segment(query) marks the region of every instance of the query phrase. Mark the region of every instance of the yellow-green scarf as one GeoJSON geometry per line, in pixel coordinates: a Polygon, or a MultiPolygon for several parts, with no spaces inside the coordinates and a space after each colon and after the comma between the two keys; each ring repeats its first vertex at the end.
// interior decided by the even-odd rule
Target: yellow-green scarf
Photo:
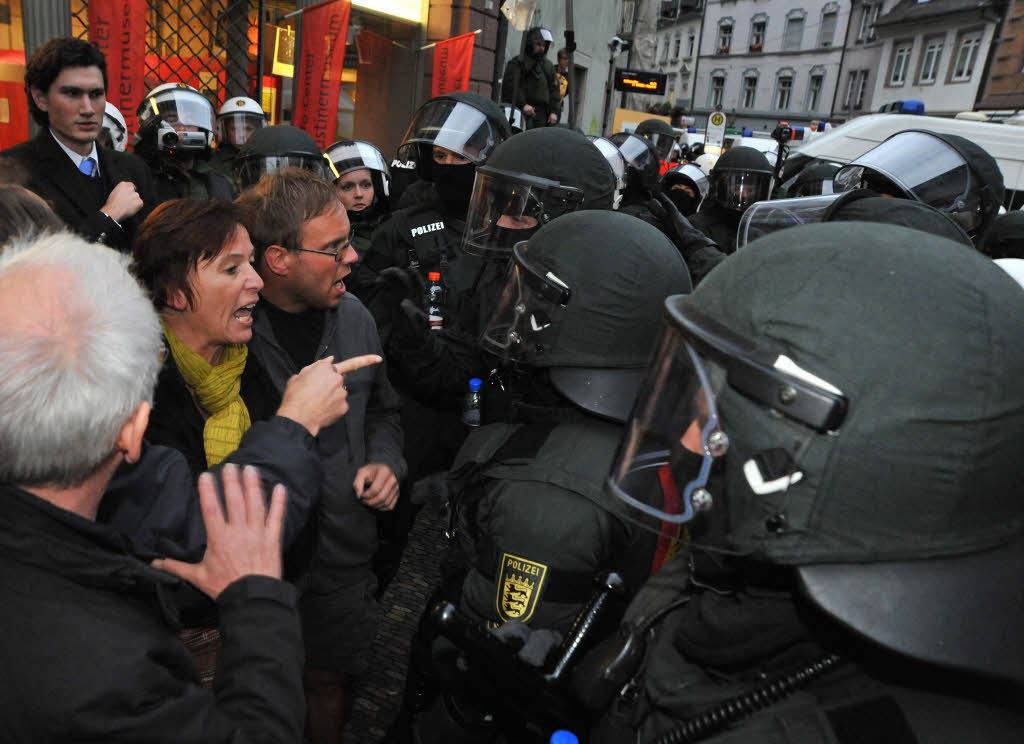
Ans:
{"type": "Polygon", "coordinates": [[[163,330],[175,362],[187,385],[195,391],[200,403],[210,414],[204,425],[204,448],[208,466],[215,466],[237,449],[243,435],[251,426],[250,415],[240,395],[240,379],[246,363],[248,348],[244,345],[227,345],[221,363],[214,367],[192,350],[174,334],[166,322],[162,322],[163,330]]]}

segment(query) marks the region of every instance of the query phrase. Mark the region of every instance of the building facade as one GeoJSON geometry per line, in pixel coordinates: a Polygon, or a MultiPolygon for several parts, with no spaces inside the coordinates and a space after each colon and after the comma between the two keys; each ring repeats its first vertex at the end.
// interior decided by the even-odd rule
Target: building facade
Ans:
{"type": "Polygon", "coordinates": [[[981,90],[986,60],[1000,17],[990,0],[899,0],[891,8],[880,14],[874,22],[874,32],[881,43],[879,59],[875,67],[873,93],[864,113],[898,100],[918,100],[923,102],[926,115],[952,116],[959,112],[973,110],[981,90]]]}
{"type": "Polygon", "coordinates": [[[1024,0],[1011,0],[1006,6],[1001,25],[990,55],[990,59],[977,108],[1005,112],[1016,111],[1024,107],[1024,0]]]}
{"type": "Polygon", "coordinates": [[[850,0],[832,0],[807,4],[805,0],[708,0],[704,15],[692,109],[700,126],[711,112],[719,108],[727,114],[730,126],[769,132],[781,119],[802,126],[828,117],[839,74],[850,13],[850,0]]]}

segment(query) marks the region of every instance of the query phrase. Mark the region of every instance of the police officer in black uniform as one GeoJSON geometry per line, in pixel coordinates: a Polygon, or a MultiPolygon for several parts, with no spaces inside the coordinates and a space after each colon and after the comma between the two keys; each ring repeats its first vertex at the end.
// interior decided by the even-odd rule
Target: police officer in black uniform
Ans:
{"type": "Polygon", "coordinates": [[[1024,504],[1018,496],[1019,443],[1024,433],[1024,349],[1017,320],[1024,311],[1024,293],[998,266],[958,243],[899,227],[849,222],[796,227],[759,240],[730,257],[689,296],[666,301],[668,329],[652,361],[609,479],[609,487],[634,519],[665,536],[683,535],[679,553],[638,593],[618,635],[597,647],[575,671],[576,692],[592,709],[605,711],[591,732],[590,742],[663,741],[803,743],[832,742],[1014,742],[1023,730],[1024,650],[1019,630],[1024,622],[1024,504]]]}
{"type": "Polygon", "coordinates": [[[659,158],[661,170],[665,172],[670,166],[670,162],[674,146],[677,144],[677,135],[673,127],[667,122],[660,119],[652,118],[639,123],[633,133],[650,141],[659,158]]]}
{"type": "Polygon", "coordinates": [[[997,215],[1005,194],[1003,175],[994,158],[980,146],[960,136],[921,130],[906,130],[895,134],[839,170],[834,177],[834,189],[840,192],[863,188],[871,189],[880,195],[917,200],[948,214],[969,234],[978,250],[984,250],[985,241],[997,215]]]}
{"type": "Polygon", "coordinates": [[[337,177],[330,160],[326,159],[313,137],[303,130],[290,125],[275,125],[256,130],[240,149],[235,159],[236,180],[240,189],[244,190],[255,184],[265,175],[284,168],[293,167],[310,171],[327,182],[333,182],[337,177]]]}
{"type": "Polygon", "coordinates": [[[369,142],[358,140],[342,140],[329,146],[325,154],[333,164],[337,177],[334,182],[342,197],[353,231],[353,246],[361,258],[368,252],[374,230],[390,217],[390,170],[380,150],[369,142]]]}
{"type": "MultiPolygon", "coordinates": [[[[481,344],[487,351],[533,375],[533,385],[509,422],[488,425],[474,431],[462,446],[451,471],[451,499],[457,514],[458,538],[446,563],[446,594],[479,627],[505,624],[565,635],[592,592],[596,575],[607,568],[623,571],[627,587],[637,588],[651,571],[658,547],[614,514],[602,485],[658,329],[661,304],[667,293],[690,290],[689,271],[673,245],[658,231],[635,218],[609,210],[582,210],[556,219],[515,247],[506,287],[483,333],[481,344]]],[[[480,668],[455,680],[429,706],[420,698],[420,741],[461,740],[442,727],[440,710],[480,708],[481,715],[467,727],[485,726],[488,714],[502,726],[517,726],[514,702],[493,699],[489,685],[478,687],[480,668]]],[[[437,674],[447,679],[450,646],[440,639],[433,646],[437,674]]],[[[499,676],[508,670],[488,669],[487,674],[499,676]]]]}
{"type": "Polygon", "coordinates": [[[691,221],[693,225],[704,232],[727,254],[735,250],[736,233],[739,221],[744,211],[754,203],[770,198],[773,170],[763,153],[753,148],[739,146],[729,149],[718,159],[709,177],[709,192],[700,209],[691,221]]]}
{"type": "Polygon", "coordinates": [[[234,184],[210,163],[216,127],[213,106],[207,98],[194,88],[183,83],[167,83],[150,90],[137,109],[138,131],[132,140],[133,149],[148,165],[153,176],[158,202],[181,198],[209,199],[214,198],[232,199],[235,193],[234,184]]]}

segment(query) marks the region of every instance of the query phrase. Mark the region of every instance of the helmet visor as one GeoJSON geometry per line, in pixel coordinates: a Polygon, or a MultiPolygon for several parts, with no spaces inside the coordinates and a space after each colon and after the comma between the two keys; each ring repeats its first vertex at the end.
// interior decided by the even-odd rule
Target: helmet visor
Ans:
{"type": "Polygon", "coordinates": [[[674,135],[670,135],[666,133],[655,132],[644,135],[653,146],[660,160],[668,160],[671,154],[672,148],[676,141],[674,135]]]}
{"type": "Polygon", "coordinates": [[[377,148],[367,142],[357,141],[335,143],[327,149],[326,154],[333,163],[339,177],[344,174],[354,170],[367,169],[385,174],[389,173],[388,166],[381,153],[377,148]]]}
{"type": "Polygon", "coordinates": [[[477,170],[463,241],[464,251],[491,260],[508,260],[515,244],[526,239],[550,220],[579,208],[583,200],[583,193],[580,189],[562,186],[556,181],[484,167],[477,170]]]}
{"type": "Polygon", "coordinates": [[[236,167],[236,176],[242,188],[246,188],[257,183],[263,176],[285,168],[300,168],[311,172],[329,183],[333,182],[334,176],[330,169],[329,162],[323,157],[308,155],[293,154],[291,155],[248,157],[239,161],[236,167]]]}
{"type": "Polygon", "coordinates": [[[440,147],[467,158],[476,165],[481,164],[501,141],[501,137],[484,113],[470,105],[450,99],[431,100],[421,107],[403,138],[403,146],[414,143],[420,143],[440,147]]]}
{"type": "Polygon", "coordinates": [[[256,130],[266,126],[266,120],[264,116],[243,112],[221,115],[218,119],[218,134],[220,143],[240,148],[256,130]]]}
{"type": "Polygon", "coordinates": [[[104,144],[111,148],[121,152],[125,151],[127,139],[127,134],[122,124],[109,115],[105,113],[101,130],[101,137],[105,140],[104,144]]]}
{"type": "Polygon", "coordinates": [[[862,188],[881,189],[876,175],[880,175],[901,189],[903,193],[890,195],[914,198],[949,214],[964,228],[970,230],[976,228],[981,220],[979,198],[973,193],[973,178],[968,163],[955,149],[942,140],[925,132],[908,131],[896,134],[840,170],[834,178],[835,191],[839,192],[862,188]]]}
{"type": "Polygon", "coordinates": [[[776,231],[809,223],[820,222],[829,206],[838,198],[838,194],[825,195],[756,202],[745,211],[739,222],[736,245],[737,250],[751,242],[776,231]]]}
{"type": "MultiPolygon", "coordinates": [[[[623,157],[627,164],[641,171],[648,167],[655,158],[654,154],[646,141],[638,136],[634,135],[628,135],[616,143],[623,157]]],[[[612,142],[617,142],[613,138],[612,142]]]]}
{"type": "Polygon", "coordinates": [[[538,265],[531,265],[528,244],[525,240],[515,245],[506,283],[481,337],[481,347],[505,361],[537,366],[543,361],[545,350],[555,347],[560,325],[571,297],[571,288],[553,273],[538,265]]]}
{"type": "Polygon", "coordinates": [[[590,136],[590,140],[599,150],[609,164],[618,183],[622,183],[625,177],[626,163],[623,155],[615,144],[603,137],[590,136]]]}
{"type": "Polygon", "coordinates": [[[710,190],[711,197],[725,208],[743,211],[756,202],[767,199],[771,189],[772,175],[766,172],[734,170],[727,170],[712,174],[710,190]]]}
{"type": "MultiPolygon", "coordinates": [[[[203,131],[212,133],[216,131],[214,110],[210,102],[197,92],[176,89],[163,91],[150,98],[148,108],[156,115],[177,131],[203,131]]],[[[147,121],[154,117],[146,116],[147,121]]]]}
{"type": "Polygon", "coordinates": [[[845,416],[846,400],[838,389],[800,368],[787,357],[767,351],[702,314],[685,295],[666,300],[667,326],[650,364],[646,380],[641,387],[606,483],[623,516],[651,531],[675,539],[681,536],[681,527],[712,505],[716,495],[708,484],[715,458],[725,455],[731,446],[729,408],[742,408],[729,400],[733,395],[775,412],[782,428],[778,433],[781,454],[772,457],[772,462],[743,467],[752,488],[768,493],[785,488],[800,477],[797,466],[801,453],[816,434],[836,430],[845,416]]]}

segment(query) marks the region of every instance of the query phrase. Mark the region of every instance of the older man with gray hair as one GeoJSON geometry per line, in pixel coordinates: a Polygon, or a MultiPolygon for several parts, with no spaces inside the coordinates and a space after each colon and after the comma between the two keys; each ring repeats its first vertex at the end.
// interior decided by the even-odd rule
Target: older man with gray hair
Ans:
{"type": "Polygon", "coordinates": [[[204,560],[195,565],[134,553],[123,533],[95,521],[106,487],[118,466],[139,459],[160,359],[160,327],[150,301],[128,271],[126,257],[63,232],[9,245],[0,258],[0,504],[0,662],[6,671],[0,684],[0,716],[8,739],[15,741],[297,741],[301,736],[303,712],[301,673],[303,654],[293,588],[281,582],[280,541],[285,499],[284,488],[276,487],[267,510],[255,469],[223,468],[223,511],[213,477],[201,476],[199,490],[207,537],[204,560]],[[175,636],[176,619],[171,596],[184,578],[217,602],[223,639],[214,690],[201,687],[189,653],[175,636]]]}

